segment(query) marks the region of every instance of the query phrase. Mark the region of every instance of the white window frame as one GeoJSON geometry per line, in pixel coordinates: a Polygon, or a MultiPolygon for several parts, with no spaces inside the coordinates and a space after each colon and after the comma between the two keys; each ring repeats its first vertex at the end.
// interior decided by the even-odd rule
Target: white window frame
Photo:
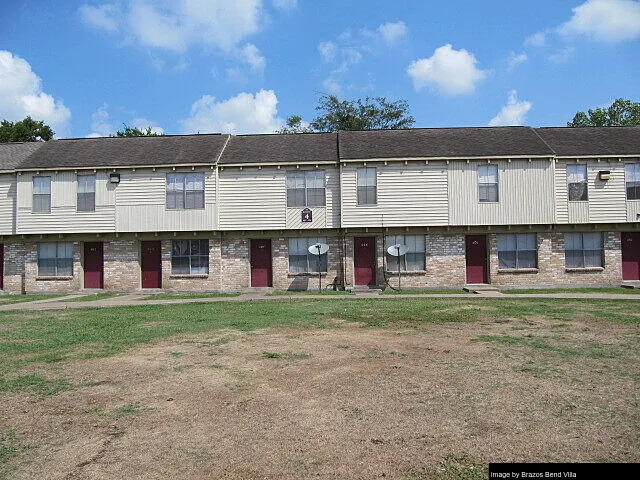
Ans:
{"type": "Polygon", "coordinates": [[[95,211],[96,201],[96,174],[77,174],[77,212],[88,212],[95,211]]]}
{"type": "Polygon", "coordinates": [[[588,201],[588,173],[586,164],[567,164],[567,199],[571,202],[583,202],[588,201]],[[579,198],[575,198],[577,195],[571,193],[578,189],[584,191],[580,192],[579,198]]]}
{"type": "Polygon", "coordinates": [[[181,239],[179,240],[172,240],[171,251],[171,275],[209,275],[209,239],[181,239]],[[181,269],[178,263],[178,259],[185,259],[188,268],[185,270],[181,269]]]}
{"type": "Polygon", "coordinates": [[[640,200],[640,163],[626,163],[625,166],[625,185],[626,199],[631,201],[640,200]],[[629,195],[630,189],[634,192],[633,195],[629,195]]]}
{"type": "Polygon", "coordinates": [[[288,171],[286,179],[287,197],[287,207],[311,207],[326,206],[326,179],[324,170],[301,170],[299,171],[288,171]]]}
{"type": "Polygon", "coordinates": [[[485,165],[479,165],[477,174],[478,176],[478,199],[479,203],[497,203],[499,200],[499,179],[498,166],[494,164],[487,164],[485,165]]]}
{"type": "Polygon", "coordinates": [[[377,167],[361,167],[356,170],[357,198],[357,206],[368,205],[377,205],[377,167]]]}
{"type": "Polygon", "coordinates": [[[166,174],[166,210],[180,210],[205,209],[205,177],[204,172],[174,172],[166,174]],[[200,184],[202,188],[193,188],[194,185],[200,184]]]}
{"type": "Polygon", "coordinates": [[[498,234],[497,239],[498,259],[499,269],[538,269],[537,233],[514,233],[512,234],[498,234]],[[513,266],[510,264],[510,260],[506,255],[515,255],[513,266]],[[533,263],[530,262],[531,252],[533,252],[533,263]]]}
{"type": "Polygon", "coordinates": [[[34,213],[51,213],[51,186],[52,180],[51,176],[34,176],[32,180],[33,190],[33,200],[32,211],[34,213]]]}
{"type": "Polygon", "coordinates": [[[424,235],[387,235],[385,239],[386,270],[389,272],[397,272],[398,264],[398,257],[390,255],[387,250],[390,246],[398,244],[407,245],[409,251],[404,255],[400,256],[400,268],[401,272],[421,271],[426,271],[426,243],[424,235]]]}
{"type": "Polygon", "coordinates": [[[38,244],[38,276],[45,277],[73,277],[73,242],[44,242],[38,244]],[[44,266],[45,262],[49,262],[51,265],[44,266]]]}
{"type": "Polygon", "coordinates": [[[604,268],[604,235],[600,232],[573,232],[569,233],[565,233],[565,265],[567,269],[573,269],[604,268]]]}
{"type": "MultiPolygon", "coordinates": [[[[293,237],[288,239],[288,261],[289,265],[288,269],[290,274],[318,274],[318,256],[309,253],[308,248],[312,245],[319,243],[327,243],[326,237],[293,237]]],[[[320,255],[320,273],[326,273],[328,269],[328,253],[320,255]]]]}

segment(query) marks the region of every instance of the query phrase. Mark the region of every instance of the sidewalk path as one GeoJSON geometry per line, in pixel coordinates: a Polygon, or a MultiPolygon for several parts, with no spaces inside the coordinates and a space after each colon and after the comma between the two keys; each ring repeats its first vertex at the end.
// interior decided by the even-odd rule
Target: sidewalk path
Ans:
{"type": "Polygon", "coordinates": [[[489,298],[514,299],[532,298],[543,299],[579,299],[602,300],[633,300],[640,301],[640,294],[584,293],[517,294],[509,294],[493,291],[474,294],[381,294],[377,292],[356,292],[350,295],[267,295],[263,292],[253,292],[243,293],[237,296],[180,298],[172,299],[154,299],[152,295],[142,293],[126,294],[104,299],[83,302],[75,299],[85,296],[90,298],[92,294],[78,294],[3,305],[0,300],[0,311],[31,310],[52,310],[86,308],[98,308],[128,306],[163,305],[194,303],[271,301],[314,300],[372,299],[425,298],[437,299],[442,298],[464,299],[468,301],[483,300],[489,298]]]}

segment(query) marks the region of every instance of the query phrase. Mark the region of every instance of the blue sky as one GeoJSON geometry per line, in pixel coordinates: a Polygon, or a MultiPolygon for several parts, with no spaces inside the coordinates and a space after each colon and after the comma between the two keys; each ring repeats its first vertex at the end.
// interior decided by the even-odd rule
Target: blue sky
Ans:
{"type": "Polygon", "coordinates": [[[620,96],[640,102],[640,0],[565,0],[412,1],[202,0],[24,1],[0,2],[0,119],[18,120],[29,114],[52,125],[58,137],[107,136],[126,124],[141,127],[151,126],[168,134],[223,132],[234,133],[274,132],[290,114],[298,114],[310,122],[320,94],[326,93],[349,99],[380,96],[407,100],[418,127],[508,125],[559,126],[571,120],[576,111],[606,105],[620,96]]]}

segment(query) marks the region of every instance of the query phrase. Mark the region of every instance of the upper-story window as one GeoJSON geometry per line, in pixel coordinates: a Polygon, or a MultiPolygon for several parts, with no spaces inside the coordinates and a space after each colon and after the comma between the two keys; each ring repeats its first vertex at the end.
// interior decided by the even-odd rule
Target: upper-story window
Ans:
{"type": "Polygon", "coordinates": [[[587,169],[586,165],[577,165],[567,165],[567,177],[568,199],[570,201],[588,201],[587,169]]]}
{"type": "Polygon", "coordinates": [[[51,209],[51,177],[33,177],[33,213],[50,213],[51,209]]]}
{"type": "Polygon", "coordinates": [[[167,173],[166,206],[167,209],[204,209],[204,173],[167,173]]]}
{"type": "Polygon", "coordinates": [[[77,178],[78,187],[77,194],[77,211],[95,211],[95,206],[96,176],[92,174],[88,175],[78,175],[77,178]]]}
{"type": "Polygon", "coordinates": [[[287,172],[286,182],[287,194],[287,207],[313,206],[326,206],[325,172],[322,170],[308,170],[306,171],[291,171],[287,172]]]}
{"type": "Polygon", "coordinates": [[[636,163],[632,164],[625,164],[625,172],[626,190],[627,200],[640,200],[640,163],[636,163]]]}
{"type": "Polygon", "coordinates": [[[537,268],[537,262],[536,233],[525,233],[523,234],[499,234],[497,237],[499,268],[506,269],[514,269],[537,268]]]}
{"type": "Polygon", "coordinates": [[[479,202],[498,202],[498,170],[497,165],[482,165],[478,167],[479,202]]]}
{"type": "Polygon", "coordinates": [[[375,167],[365,167],[357,169],[357,205],[373,205],[377,204],[377,171],[375,167]]]}

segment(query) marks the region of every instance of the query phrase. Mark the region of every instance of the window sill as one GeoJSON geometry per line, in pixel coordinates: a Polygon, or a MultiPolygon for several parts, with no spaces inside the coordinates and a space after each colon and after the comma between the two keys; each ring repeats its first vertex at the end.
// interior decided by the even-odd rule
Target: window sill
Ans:
{"type": "Polygon", "coordinates": [[[565,272],[569,273],[574,272],[597,272],[604,271],[604,267],[586,267],[582,268],[565,268],[565,272]]]}
{"type": "MultiPolygon", "coordinates": [[[[318,273],[316,272],[305,272],[303,273],[288,273],[287,276],[290,277],[318,277],[318,273]]],[[[322,272],[320,277],[325,277],[328,275],[327,272],[322,272]]]]}
{"type": "Polygon", "coordinates": [[[568,203],[583,204],[588,204],[589,200],[568,200],[568,203]]]}
{"type": "Polygon", "coordinates": [[[478,201],[479,204],[498,204],[501,202],[497,201],[478,201]]]}
{"type": "MultiPolygon", "coordinates": [[[[401,270],[400,274],[404,276],[413,276],[411,275],[418,276],[427,274],[426,270],[422,270],[406,271],[401,270]]],[[[385,275],[390,276],[398,276],[398,271],[396,270],[394,271],[385,271],[385,275]]]]}
{"type": "Polygon", "coordinates": [[[175,212],[178,211],[185,211],[200,210],[204,210],[207,208],[205,207],[201,207],[196,208],[166,208],[167,211],[175,212]]]}
{"type": "Polygon", "coordinates": [[[209,278],[209,274],[171,274],[169,278],[172,279],[204,279],[209,278]]]}
{"type": "Polygon", "coordinates": [[[540,269],[536,268],[504,268],[500,269],[500,268],[496,271],[500,274],[521,274],[538,273],[540,269]]]}
{"type": "Polygon", "coordinates": [[[71,276],[37,276],[35,281],[66,281],[71,280],[75,277],[71,276]]]}

